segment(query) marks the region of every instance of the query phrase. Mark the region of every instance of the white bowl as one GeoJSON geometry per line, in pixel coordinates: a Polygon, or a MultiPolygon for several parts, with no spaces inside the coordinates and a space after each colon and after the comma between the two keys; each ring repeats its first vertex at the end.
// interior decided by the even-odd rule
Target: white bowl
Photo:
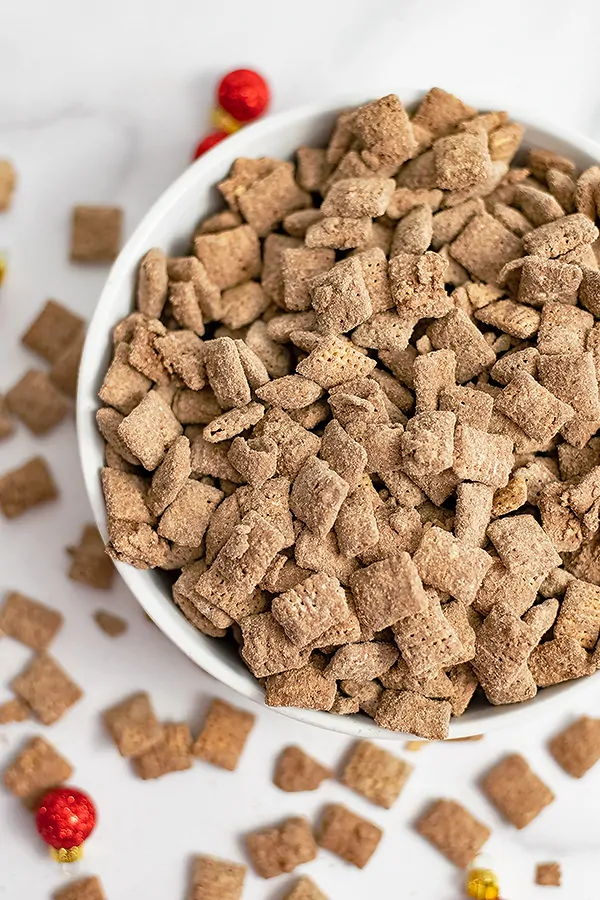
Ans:
{"type": "MultiPolygon", "coordinates": [[[[199,219],[220,206],[215,184],[226,176],[233,160],[240,156],[254,157],[267,156],[290,158],[299,145],[323,145],[338,113],[344,108],[367,102],[369,98],[351,98],[345,103],[325,103],[281,113],[239,131],[191,165],[151,208],[120,254],[111,271],[89,327],[80,370],[77,404],[78,441],[85,483],[98,527],[106,537],[105,508],[98,474],[103,464],[103,442],[96,429],[95,415],[99,405],[97,395],[110,359],[112,327],[134,308],[134,283],[139,260],[154,245],[175,256],[188,252],[191,235],[199,219]]],[[[118,571],[145,611],[165,634],[205,671],[246,697],[262,704],[264,691],[244,665],[231,643],[207,637],[192,627],[172,601],[167,578],[160,572],[139,570],[117,562],[118,571]]],[[[495,708],[481,704],[451,722],[450,736],[456,739],[507,725],[526,724],[543,710],[567,707],[575,696],[591,683],[591,677],[542,690],[531,702],[495,708]]],[[[526,126],[524,147],[540,146],[570,156],[581,169],[600,161],[600,147],[587,138],[563,128],[540,124],[512,109],[511,115],[526,126]]],[[[406,736],[377,727],[366,715],[342,716],[300,709],[284,708],[278,711],[289,717],[336,732],[369,738],[402,739],[406,736]]],[[[409,90],[398,93],[408,108],[422,98],[422,91],[409,90]]],[[[489,101],[464,98],[481,110],[489,107],[489,101]]]]}

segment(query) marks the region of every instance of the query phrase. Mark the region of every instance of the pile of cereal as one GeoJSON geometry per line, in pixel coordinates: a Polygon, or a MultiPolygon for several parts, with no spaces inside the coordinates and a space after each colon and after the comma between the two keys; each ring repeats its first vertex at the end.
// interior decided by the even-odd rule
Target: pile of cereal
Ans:
{"type": "Polygon", "coordinates": [[[597,376],[600,359],[600,270],[594,246],[600,202],[600,166],[578,174],[572,161],[545,149],[529,149],[512,168],[524,131],[503,112],[480,113],[441,89],[432,89],[410,119],[395,94],[340,115],[327,148],[299,147],[295,163],[273,159],[236,159],[228,178],[218,185],[228,207],[198,224],[189,256],[168,259],[162,249],[151,249],[140,263],[136,310],[114,329],[114,355],[100,392],[99,428],[106,442],[106,465],[101,474],[107,510],[110,556],[137,567],[174,571],[173,599],[187,619],[204,634],[237,642],[246,665],[265,687],[266,703],[352,714],[362,710],[385,728],[437,739],[447,736],[450,717],[463,714],[477,691],[494,705],[531,700],[539,688],[592,673],[600,661],[600,531],[600,407],[597,376]]]}

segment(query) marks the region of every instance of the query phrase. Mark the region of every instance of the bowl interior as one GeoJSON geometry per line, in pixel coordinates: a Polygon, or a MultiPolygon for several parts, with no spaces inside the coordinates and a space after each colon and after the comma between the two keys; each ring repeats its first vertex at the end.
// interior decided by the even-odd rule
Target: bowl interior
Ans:
{"type": "MultiPolygon", "coordinates": [[[[340,103],[304,108],[274,116],[238,132],[193,164],[162,196],[144,218],[120,254],[111,271],[89,327],[80,369],[77,405],[78,440],[85,483],[98,527],[106,538],[105,511],[99,476],[103,463],[103,442],[94,423],[99,403],[97,395],[110,360],[112,330],[117,321],[127,315],[134,307],[134,289],[139,260],[151,247],[158,246],[172,256],[188,254],[191,236],[199,220],[222,205],[215,184],[226,176],[234,159],[239,156],[292,158],[298,145],[323,146],[339,111],[368,101],[363,97],[340,103]]],[[[169,575],[155,570],[143,571],[117,562],[119,572],[138,601],[160,629],[203,669],[246,697],[262,703],[263,690],[243,664],[232,642],[210,638],[197,631],[172,602],[169,575]]],[[[524,718],[525,722],[572,691],[585,689],[593,679],[587,678],[545,689],[533,700],[513,706],[495,707],[479,704],[451,723],[450,736],[456,738],[482,732],[524,718]]],[[[523,151],[535,145],[567,155],[582,169],[600,160],[600,148],[591,140],[559,128],[538,124],[512,109],[511,116],[526,126],[523,151]]],[[[337,732],[392,740],[407,737],[379,728],[365,715],[346,716],[288,708],[278,710],[287,716],[337,732]]],[[[409,108],[421,98],[422,91],[409,90],[397,92],[409,108]]],[[[481,110],[488,108],[484,99],[463,98],[481,110]]]]}

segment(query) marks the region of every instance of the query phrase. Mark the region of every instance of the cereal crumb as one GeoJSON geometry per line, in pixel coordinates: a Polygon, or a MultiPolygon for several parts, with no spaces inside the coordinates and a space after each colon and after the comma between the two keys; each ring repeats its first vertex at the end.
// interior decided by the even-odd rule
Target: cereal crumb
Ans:
{"type": "Polygon", "coordinates": [[[127,631],[128,627],[128,623],[120,617],[103,610],[99,610],[95,612],[93,617],[96,623],[103,632],[110,637],[119,637],[127,631]]]}
{"type": "Polygon", "coordinates": [[[31,711],[28,705],[19,698],[15,698],[0,705],[0,725],[24,721],[30,717],[31,711]]]}
{"type": "Polygon", "coordinates": [[[558,764],[568,773],[574,777],[579,778],[583,777],[600,758],[600,719],[583,716],[574,721],[550,740],[549,747],[550,752],[558,764]]]}

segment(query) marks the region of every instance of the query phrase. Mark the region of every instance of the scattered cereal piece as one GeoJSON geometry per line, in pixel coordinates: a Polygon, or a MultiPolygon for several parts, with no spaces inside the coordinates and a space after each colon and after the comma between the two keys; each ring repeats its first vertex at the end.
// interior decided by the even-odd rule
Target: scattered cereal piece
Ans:
{"type": "Polygon", "coordinates": [[[65,887],[59,889],[53,893],[52,900],[107,900],[99,878],[94,876],[79,879],[65,887]]]}
{"type": "Polygon", "coordinates": [[[70,406],[67,400],[55,386],[46,373],[38,370],[31,369],[6,393],[6,401],[10,410],[36,435],[45,434],[62,421],[69,412],[70,406]]]}
{"type": "Polygon", "coordinates": [[[561,886],[561,868],[559,862],[551,862],[549,863],[538,863],[536,867],[535,884],[542,886],[561,886]]]}
{"type": "Polygon", "coordinates": [[[50,656],[40,653],[26,669],[12,681],[12,687],[15,693],[27,703],[41,722],[46,725],[51,725],[63,716],[67,710],[83,696],[81,689],[70,678],[67,674],[50,656]]]}
{"type": "Polygon", "coordinates": [[[413,770],[412,766],[372,743],[363,740],[356,743],[343,771],[341,779],[344,784],[377,805],[390,809],[398,798],[408,778],[413,770]]]}
{"type": "Polygon", "coordinates": [[[416,824],[417,831],[438,849],[451,862],[460,868],[466,869],[477,855],[492,833],[489,828],[474,818],[463,806],[452,800],[439,800],[434,802],[416,824]]]}
{"type": "Polygon", "coordinates": [[[163,740],[164,734],[164,727],[157,721],[148,693],[140,692],[130,696],[123,701],[104,712],[104,722],[115,743],[122,757],[134,758],[141,755],[163,740]]]}
{"type": "Polygon", "coordinates": [[[322,765],[298,747],[290,746],[284,749],[278,758],[273,778],[274,784],[282,790],[287,792],[310,791],[316,790],[324,780],[330,778],[332,774],[330,769],[322,765]]]}
{"type": "Polygon", "coordinates": [[[118,255],[121,247],[122,211],[119,207],[97,206],[76,206],[73,210],[72,232],[70,256],[72,261],[97,263],[114,261],[118,255]]]}
{"type": "Polygon", "coordinates": [[[14,760],[4,772],[3,778],[5,787],[15,796],[23,800],[26,806],[33,808],[41,796],[51,788],[69,779],[73,771],[72,767],[65,758],[60,755],[51,744],[41,737],[33,737],[27,743],[14,760]]]}
{"type": "Polygon", "coordinates": [[[37,353],[52,364],[56,363],[66,347],[74,341],[83,330],[84,322],[81,318],[56,301],[49,299],[23,336],[22,341],[25,346],[37,353]]]}
{"type": "Polygon", "coordinates": [[[0,477],[0,507],[5,517],[11,519],[19,516],[31,508],[58,498],[58,491],[47,463],[42,457],[33,457],[19,468],[11,470],[0,477]]]}
{"type": "Polygon", "coordinates": [[[360,817],[340,804],[328,804],[323,811],[318,839],[319,845],[360,869],[364,868],[375,851],[383,835],[382,830],[376,825],[360,817]]]}
{"type": "Polygon", "coordinates": [[[558,764],[569,774],[580,779],[600,758],[600,719],[583,716],[574,721],[566,728],[553,737],[549,744],[550,752],[558,764]]]}
{"type": "Polygon", "coordinates": [[[296,883],[293,889],[282,898],[282,900],[328,900],[325,896],[310,878],[303,876],[296,883]]]}
{"type": "Polygon", "coordinates": [[[518,829],[522,829],[532,822],[544,808],[555,799],[553,793],[532,771],[524,758],[516,753],[506,757],[488,772],[481,783],[483,791],[504,817],[518,829]]]}
{"type": "Polygon", "coordinates": [[[100,629],[110,637],[118,637],[126,632],[128,628],[127,622],[120,617],[103,610],[99,610],[95,612],[93,617],[100,629]]]}
{"type": "Polygon", "coordinates": [[[192,740],[189,726],[185,723],[166,723],[164,727],[163,736],[160,741],[144,752],[136,756],[133,761],[134,769],[142,780],[161,778],[164,774],[190,769],[193,761],[191,752],[192,740]]]}
{"type": "Polygon", "coordinates": [[[231,705],[219,699],[213,699],[202,729],[193,747],[193,755],[216,766],[233,772],[237,767],[247,739],[256,719],[254,715],[231,705]]]}
{"type": "Polygon", "coordinates": [[[258,875],[265,879],[293,871],[297,866],[315,859],[318,851],[309,822],[305,819],[300,817],[286,819],[280,826],[255,832],[246,836],[245,843],[255,869],[258,875]]]}
{"type": "Polygon", "coordinates": [[[197,856],[194,861],[191,887],[188,900],[241,900],[247,870],[245,865],[207,856],[197,856]]]}
{"type": "Polygon", "coordinates": [[[25,596],[17,592],[9,592],[6,596],[0,611],[0,634],[10,637],[39,652],[47,649],[63,624],[63,617],[61,613],[25,596]]]}

